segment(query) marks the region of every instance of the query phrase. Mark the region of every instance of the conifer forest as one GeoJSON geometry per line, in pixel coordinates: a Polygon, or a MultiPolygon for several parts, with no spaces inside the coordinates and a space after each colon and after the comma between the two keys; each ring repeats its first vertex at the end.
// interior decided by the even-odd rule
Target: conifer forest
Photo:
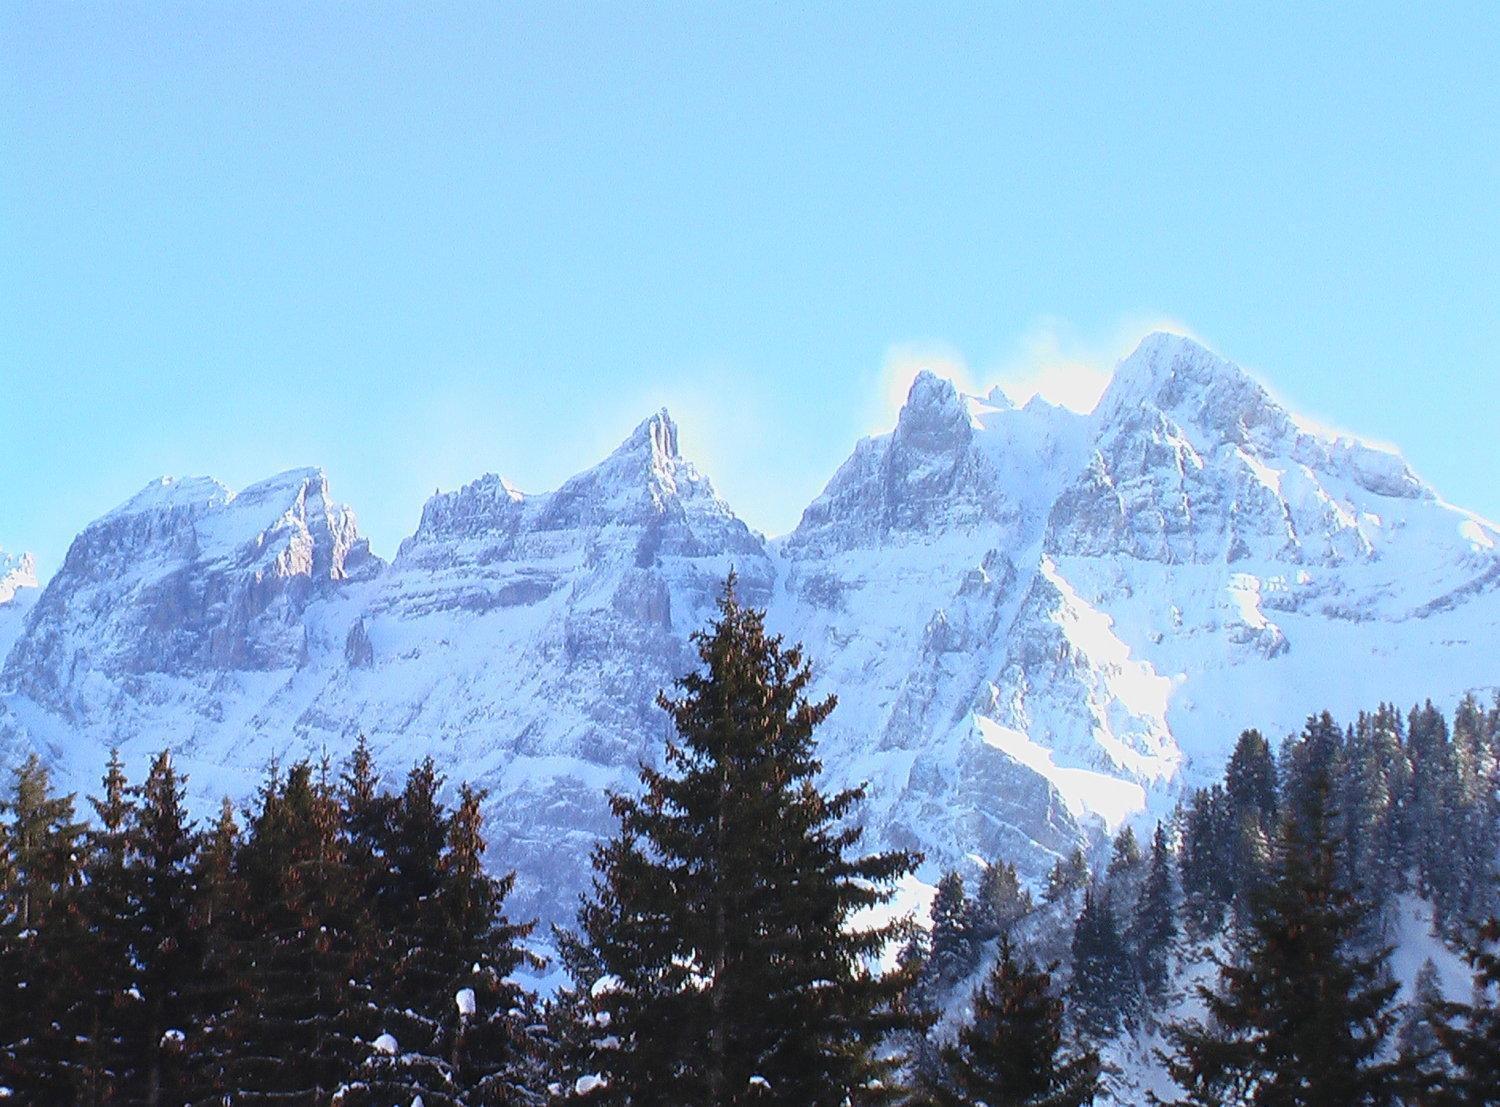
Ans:
{"type": "Polygon", "coordinates": [[[810,697],[811,660],[766,630],[762,613],[737,601],[731,583],[712,623],[695,637],[700,665],[658,699],[672,734],[659,764],[642,766],[637,790],[610,796],[617,830],[593,855],[593,884],[572,925],[547,934],[507,910],[507,859],[487,854],[482,794],[426,758],[411,766],[379,765],[363,740],[346,762],[270,763],[253,801],[195,820],[170,752],[133,781],[117,757],[86,801],[59,791],[36,756],[13,770],[0,802],[0,1099],[18,1104],[143,1105],[746,1105],[983,1104],[989,1107],[1075,1107],[1100,1101],[1212,1105],[1478,1105],[1500,1100],[1500,704],[1465,699],[1450,718],[1431,705],[1376,704],[1352,720],[1316,714],[1295,736],[1242,732],[1220,782],[1186,793],[1173,816],[1058,858],[1045,885],[1029,886],[1003,855],[942,876],[920,918],[893,903],[921,856],[862,846],[862,789],[827,790],[821,782],[817,730],[836,702],[810,697]],[[1404,986],[1392,958],[1412,912],[1432,922],[1431,954],[1404,986]]]}

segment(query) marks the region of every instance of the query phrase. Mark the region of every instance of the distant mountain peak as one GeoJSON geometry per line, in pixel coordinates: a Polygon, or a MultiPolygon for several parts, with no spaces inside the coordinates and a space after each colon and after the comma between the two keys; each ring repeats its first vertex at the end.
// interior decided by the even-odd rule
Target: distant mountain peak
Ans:
{"type": "Polygon", "coordinates": [[[34,557],[28,552],[10,553],[0,547],[0,605],[12,601],[19,589],[38,587],[34,557]]]}
{"type": "Polygon", "coordinates": [[[641,422],[618,449],[616,453],[633,453],[648,449],[652,456],[671,461],[679,460],[678,429],[665,406],[641,422]]]}
{"type": "Polygon", "coordinates": [[[893,447],[899,450],[912,449],[924,452],[947,452],[966,448],[972,438],[973,422],[964,398],[950,380],[938,376],[929,370],[922,370],[914,380],[899,415],[892,439],[893,447]]]}
{"type": "Polygon", "coordinates": [[[151,482],[135,494],[97,520],[94,525],[126,517],[189,508],[205,509],[227,503],[235,495],[226,485],[210,477],[186,477],[163,476],[151,482]]]}
{"type": "Polygon", "coordinates": [[[1149,403],[1164,410],[1201,407],[1208,398],[1226,393],[1254,399],[1268,406],[1277,406],[1261,384],[1237,364],[1217,354],[1190,337],[1159,331],[1147,335],[1128,356],[1120,362],[1100,404],[1100,410],[1113,411],[1127,404],[1149,403]]]}

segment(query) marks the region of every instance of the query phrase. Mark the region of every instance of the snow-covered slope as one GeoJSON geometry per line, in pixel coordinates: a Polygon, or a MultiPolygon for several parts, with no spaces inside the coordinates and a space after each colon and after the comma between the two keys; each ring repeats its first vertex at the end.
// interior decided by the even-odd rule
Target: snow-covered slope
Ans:
{"type": "Polygon", "coordinates": [[[374,557],[316,469],[283,474],[236,494],[211,480],[161,481],[84,530],[36,602],[0,601],[0,759],[40,748],[73,786],[88,788],[112,743],[138,767],[158,745],[177,746],[198,802],[248,793],[269,756],[342,755],[363,730],[392,772],[429,753],[448,776],[488,786],[495,864],[520,869],[517,909],[564,921],[586,880],[589,846],[611,827],[603,790],[631,787],[637,762],[657,757],[667,725],[653,695],[694,660],[687,636],[706,621],[731,566],[747,601],[767,606],[773,627],[805,642],[823,688],[840,696],[821,749],[834,782],[870,781],[870,839],[924,849],[932,872],[972,855],[1012,857],[1033,877],[1092,829],[1168,803],[1182,783],[1215,774],[1240,727],[1290,731],[1314,708],[1349,713],[1383,698],[1451,697],[1500,682],[1492,662],[1500,633],[1500,530],[1444,502],[1394,454],[1310,430],[1241,370],[1185,338],[1153,334],[1123,363],[1094,413],[1084,416],[1034,400],[1019,410],[999,391],[971,398],[931,375],[919,376],[892,432],[860,443],[790,535],[769,544],[743,524],[678,450],[676,429],[664,411],[643,422],[612,456],[547,495],[525,495],[494,475],[428,501],[418,529],[388,566],[374,557]]]}

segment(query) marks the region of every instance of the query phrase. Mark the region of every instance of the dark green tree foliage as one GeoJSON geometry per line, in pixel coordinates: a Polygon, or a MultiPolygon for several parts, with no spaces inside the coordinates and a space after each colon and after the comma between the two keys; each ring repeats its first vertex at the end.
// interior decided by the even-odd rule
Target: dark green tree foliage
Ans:
{"type": "Polygon", "coordinates": [[[909,974],[875,972],[870,960],[900,936],[900,924],[851,928],[853,913],[889,900],[891,884],[913,868],[915,858],[902,852],[850,858],[861,832],[846,822],[863,791],[822,794],[815,785],[814,730],[833,708],[833,699],[810,703],[804,694],[812,676],[800,652],[765,633],[762,613],[740,606],[729,582],[715,624],[695,638],[703,668],[679,681],[680,699],[661,698],[679,737],[667,747],[665,772],[643,767],[644,796],[611,798],[620,832],[595,854],[596,888],[580,914],[588,968],[595,1045],[575,1088],[597,1102],[734,1104],[769,1100],[813,1106],[888,1100],[896,1060],[880,1056],[881,1045],[912,1020],[900,1005],[911,983],[909,974]]]}
{"type": "Polygon", "coordinates": [[[0,811],[0,1097],[24,1103],[115,1104],[397,1102],[515,1104],[539,1103],[547,1082],[534,1040],[535,1002],[510,977],[527,956],[518,944],[529,928],[508,924],[501,907],[510,883],[485,872],[480,796],[465,787],[451,816],[436,798],[440,782],[430,762],[417,765],[399,802],[377,792],[336,789],[304,762],[284,777],[273,767],[244,838],[228,801],[206,834],[196,835],[183,810],[184,783],[165,752],[154,759],[144,786],[131,788],[118,756],[108,766],[90,830],[74,821],[72,800],[51,795],[46,771],[34,757],[20,767],[0,811]],[[394,1027],[407,1037],[398,1055],[382,1052],[394,1027]],[[377,821],[356,822],[363,803],[387,813],[377,821]],[[371,1075],[390,1076],[388,1089],[372,1089],[371,1075]],[[388,913],[389,928],[377,926],[376,907],[388,913]]]}
{"type": "Polygon", "coordinates": [[[926,1001],[933,1003],[974,971],[979,962],[980,946],[973,924],[973,910],[965,894],[964,882],[957,872],[949,872],[940,879],[930,911],[931,926],[929,932],[927,959],[921,973],[921,984],[926,1001]]]}
{"type": "Polygon", "coordinates": [[[1108,873],[1112,877],[1129,872],[1137,866],[1142,859],[1139,843],[1132,827],[1125,826],[1114,839],[1108,873]]]}
{"type": "Polygon", "coordinates": [[[1450,909],[1459,923],[1481,919],[1500,908],[1496,900],[1497,882],[1492,878],[1493,860],[1500,849],[1500,767],[1495,742],[1495,716],[1484,711],[1471,694],[1458,705],[1452,729],[1454,779],[1452,784],[1448,828],[1455,845],[1448,872],[1450,909]]]}
{"type": "Polygon", "coordinates": [[[1087,1035],[1100,1039],[1117,1031],[1135,1006],[1136,994],[1135,970],[1120,931],[1118,920],[1107,896],[1092,889],[1086,892],[1082,910],[1075,924],[1072,942],[1072,971],[1069,992],[1077,1025],[1087,1035]]]}
{"type": "Polygon", "coordinates": [[[1228,794],[1221,785],[1196,791],[1182,816],[1181,847],[1179,862],[1186,920],[1192,933],[1198,936],[1213,934],[1221,928],[1236,889],[1236,825],[1228,794]]]}
{"type": "Polygon", "coordinates": [[[1168,966],[1171,949],[1177,935],[1177,930],[1172,858],[1164,826],[1159,822],[1154,833],[1146,872],[1126,934],[1126,943],[1132,953],[1144,996],[1150,1004],[1159,1004],[1165,994],[1169,978],[1168,966]]]}
{"type": "MultiPolygon", "coordinates": [[[[1220,988],[1199,987],[1210,1021],[1177,1024],[1170,1033],[1177,1052],[1167,1061],[1171,1074],[1192,1104],[1309,1105],[1390,1103],[1410,1079],[1409,1064],[1380,1059],[1397,1017],[1391,1007],[1396,988],[1385,967],[1389,951],[1363,952],[1358,941],[1367,908],[1337,884],[1330,776],[1318,750],[1290,750],[1302,771],[1295,779],[1296,808],[1283,817],[1273,878],[1255,900],[1244,931],[1240,956],[1219,963],[1220,988]]],[[[1316,719],[1303,743],[1323,741],[1316,719]]]]}
{"type": "Polygon", "coordinates": [[[1269,744],[1258,730],[1247,730],[1240,735],[1226,770],[1224,787],[1232,838],[1229,855],[1233,885],[1233,904],[1242,916],[1251,896],[1264,880],[1269,866],[1269,849],[1279,799],[1275,764],[1269,744]]]}
{"type": "Polygon", "coordinates": [[[1442,1060],[1442,1048],[1437,1029],[1442,1019],[1443,999],[1434,962],[1429,958],[1424,962],[1413,983],[1412,996],[1406,1007],[1397,1038],[1398,1053],[1426,1085],[1422,1099],[1431,1100],[1451,1082],[1442,1060]]]}
{"type": "Polygon", "coordinates": [[[76,1028],[62,1014],[75,1011],[87,990],[79,957],[87,938],[78,909],[84,826],[75,819],[73,797],[53,794],[47,770],[33,754],[14,772],[13,785],[4,801],[4,896],[0,903],[0,1070],[0,1085],[13,1089],[20,1102],[74,1102],[83,1094],[78,1079],[76,1028]]]}
{"type": "Polygon", "coordinates": [[[360,876],[346,857],[336,794],[308,762],[298,762],[282,780],[273,775],[264,786],[238,866],[247,891],[241,954],[248,995],[233,1016],[226,1079],[240,1103],[327,1102],[366,1058],[376,1034],[369,1011],[369,915],[360,876]]]}
{"type": "Polygon", "coordinates": [[[137,985],[141,1000],[127,1035],[129,1046],[129,1086],[140,1089],[140,1101],[149,1106],[183,1103],[189,1092],[185,1065],[187,1054],[201,1049],[202,1027],[210,1013],[198,1004],[195,990],[203,975],[206,948],[204,920],[192,910],[197,898],[195,861],[197,843],[183,806],[184,785],[173,768],[170,753],[163,752],[154,759],[137,808],[131,888],[135,903],[136,926],[132,938],[137,985]]]}
{"type": "Polygon", "coordinates": [[[990,941],[1006,933],[1020,920],[1032,911],[1033,905],[1030,893],[1022,887],[1015,864],[998,859],[985,868],[980,878],[972,904],[972,925],[976,938],[982,942],[990,941]]]}
{"type": "Polygon", "coordinates": [[[1314,833],[1324,833],[1333,841],[1342,827],[1342,817],[1332,806],[1342,765],[1345,734],[1327,711],[1307,718],[1302,734],[1288,739],[1284,746],[1281,761],[1283,784],[1281,819],[1303,841],[1311,841],[1314,833]]]}
{"type": "Polygon", "coordinates": [[[1411,855],[1416,872],[1418,891],[1435,903],[1440,920],[1445,924],[1453,920],[1459,904],[1452,877],[1454,851],[1458,836],[1452,823],[1458,797],[1456,765],[1445,718],[1429,702],[1411,710],[1408,722],[1408,748],[1412,766],[1410,832],[1411,855]]]}
{"type": "Polygon", "coordinates": [[[984,984],[973,998],[973,1020],[959,1031],[956,1043],[942,1051],[946,1081],[931,1092],[939,1103],[967,1104],[982,1103],[992,1107],[1079,1107],[1093,1102],[1099,1086],[1099,1058],[1092,1050],[1070,1057],[1063,1052],[1063,1003],[1054,992],[1050,974],[1016,958],[1008,939],[1001,938],[999,955],[984,984]]]}
{"type": "Polygon", "coordinates": [[[1087,886],[1090,875],[1087,859],[1081,848],[1077,848],[1066,858],[1059,858],[1050,872],[1043,893],[1046,902],[1053,903],[1074,892],[1082,890],[1087,886]]]}
{"type": "Polygon", "coordinates": [[[196,1040],[190,1037],[184,1067],[189,1102],[219,1103],[228,1092],[227,1072],[235,1042],[232,1015],[250,1000],[245,959],[241,956],[248,891],[237,861],[243,842],[232,803],[226,798],[215,821],[201,838],[192,865],[193,898],[188,908],[201,941],[201,971],[187,987],[190,1005],[198,1016],[196,1040]]]}
{"type": "Polygon", "coordinates": [[[1277,772],[1270,745],[1258,730],[1245,730],[1240,736],[1225,771],[1225,789],[1232,807],[1237,812],[1251,812],[1257,817],[1261,825],[1268,828],[1274,825],[1278,801],[1277,772]]]}
{"type": "Polygon", "coordinates": [[[510,977],[523,962],[533,962],[519,944],[532,927],[508,923],[501,909],[514,877],[496,880],[483,869],[482,794],[464,786],[457,811],[450,814],[437,798],[441,780],[429,758],[414,767],[392,811],[384,853],[390,862],[380,899],[393,914],[387,929],[388,967],[377,984],[379,1028],[397,1042],[396,1053],[375,1052],[344,1099],[347,1104],[409,1102],[420,1096],[424,1104],[522,1104],[536,1101],[544,1082],[532,1028],[532,1001],[510,977]]]}
{"type": "Polygon", "coordinates": [[[112,751],[102,784],[102,796],[91,800],[96,825],[86,834],[82,882],[74,898],[77,917],[72,954],[62,955],[77,975],[75,986],[68,988],[74,1002],[57,1007],[63,1028],[72,1030],[74,1044],[65,1061],[72,1070],[80,1103],[104,1103],[117,1088],[129,1087],[140,1074],[132,1070],[128,1034],[141,1018],[141,993],[132,961],[132,949],[139,944],[140,919],[132,868],[136,811],[134,798],[117,751],[112,751]]]}
{"type": "Polygon", "coordinates": [[[1408,867],[1405,846],[1412,768],[1402,738],[1401,714],[1385,704],[1371,714],[1362,712],[1350,732],[1340,767],[1339,793],[1342,875],[1349,886],[1363,889],[1381,905],[1393,894],[1406,889],[1408,867]]]}
{"type": "Polygon", "coordinates": [[[1473,970],[1472,996],[1468,1003],[1444,1003],[1437,1005],[1435,1032],[1449,1063],[1450,1071],[1439,1075],[1436,1085],[1440,1094],[1433,1102],[1469,1105],[1493,1104],[1500,1088],[1500,919],[1491,918],[1482,925],[1464,954],[1473,970]]]}

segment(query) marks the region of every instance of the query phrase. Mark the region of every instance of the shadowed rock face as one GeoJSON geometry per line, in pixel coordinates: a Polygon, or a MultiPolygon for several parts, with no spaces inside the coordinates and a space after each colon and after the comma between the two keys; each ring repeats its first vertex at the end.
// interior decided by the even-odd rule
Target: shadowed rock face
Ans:
{"type": "Polygon", "coordinates": [[[487,787],[493,864],[518,870],[516,911],[566,923],[587,883],[589,848],[613,827],[604,792],[634,787],[638,764],[658,761],[668,727],[654,696],[697,662],[689,636],[709,621],[731,568],[741,594],[815,661],[816,693],[840,697],[819,745],[830,784],[868,783],[867,844],[922,849],[931,874],[974,857],[1006,856],[1039,880],[1055,857],[1143,805],[1164,812],[1182,784],[1218,771],[1240,728],[1292,731],[1312,709],[1352,711],[1381,699],[1450,695],[1493,680],[1484,646],[1500,639],[1500,531],[1439,501],[1395,455],[1308,430],[1242,371],[1186,339],[1156,335],[1126,360],[1093,414],[965,395],[929,374],[918,377],[893,432],[860,442],[792,534],[770,544],[744,525],[680,451],[666,412],[644,420],[613,454],[549,494],[526,495],[492,474],[433,499],[389,566],[373,556],[318,470],[292,471],[236,493],[210,480],[161,481],[84,530],[44,592],[4,584],[18,562],[0,562],[0,682],[0,763],[39,748],[71,787],[90,788],[111,744],[137,768],[162,744],[174,745],[202,810],[225,792],[248,797],[268,757],[343,756],[364,731],[392,776],[429,753],[449,777],[487,787]]]}

